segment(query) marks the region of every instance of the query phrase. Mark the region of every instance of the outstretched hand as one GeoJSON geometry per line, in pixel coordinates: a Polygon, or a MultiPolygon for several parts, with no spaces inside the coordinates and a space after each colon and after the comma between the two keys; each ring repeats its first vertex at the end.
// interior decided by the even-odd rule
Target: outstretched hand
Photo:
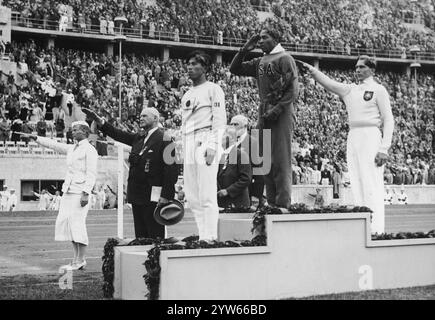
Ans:
{"type": "Polygon", "coordinates": [[[22,138],[27,139],[31,139],[35,141],[36,141],[38,136],[33,134],[28,133],[14,132],[17,134],[21,135],[22,138]]]}
{"type": "Polygon", "coordinates": [[[82,112],[86,114],[87,118],[91,120],[96,122],[98,125],[102,125],[103,121],[103,118],[99,116],[98,115],[97,113],[90,109],[82,107],[82,112]]]}
{"type": "Polygon", "coordinates": [[[295,61],[297,65],[300,69],[302,72],[303,73],[307,73],[310,69],[311,68],[313,67],[310,65],[309,64],[297,59],[295,59],[295,61]]]}

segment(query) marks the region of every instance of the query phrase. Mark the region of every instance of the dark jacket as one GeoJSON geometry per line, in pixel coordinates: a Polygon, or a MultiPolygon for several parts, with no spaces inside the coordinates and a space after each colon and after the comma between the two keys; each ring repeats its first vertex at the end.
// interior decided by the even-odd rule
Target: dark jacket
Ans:
{"type": "Polygon", "coordinates": [[[225,155],[223,155],[220,163],[217,178],[218,190],[226,189],[229,195],[225,197],[218,197],[218,205],[224,208],[232,205],[235,207],[250,207],[250,202],[248,188],[252,180],[252,169],[249,163],[249,157],[244,151],[234,147],[225,161],[225,155]]]}
{"type": "Polygon", "coordinates": [[[170,200],[174,198],[175,190],[174,186],[178,177],[177,168],[175,162],[175,146],[170,137],[166,135],[162,129],[157,129],[149,138],[144,147],[144,140],[146,135],[142,133],[133,134],[115,128],[106,122],[101,129],[104,133],[116,140],[132,147],[129,159],[130,166],[127,191],[127,202],[134,204],[149,204],[151,195],[152,186],[162,186],[161,197],[170,200]],[[164,154],[173,160],[172,163],[165,163],[164,158],[164,154]]]}

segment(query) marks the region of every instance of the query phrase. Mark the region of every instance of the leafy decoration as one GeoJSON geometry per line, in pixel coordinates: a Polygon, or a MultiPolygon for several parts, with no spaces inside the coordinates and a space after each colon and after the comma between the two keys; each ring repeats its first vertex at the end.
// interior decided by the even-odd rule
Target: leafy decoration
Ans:
{"type": "Polygon", "coordinates": [[[371,236],[372,240],[397,240],[406,239],[427,238],[435,238],[435,229],[426,233],[422,232],[407,232],[389,233],[385,233],[377,234],[377,233],[371,236]]]}
{"type": "Polygon", "coordinates": [[[119,240],[113,238],[109,238],[104,246],[104,254],[102,258],[103,262],[102,266],[103,278],[103,294],[105,298],[112,298],[114,290],[113,284],[114,276],[114,247],[119,244],[119,240]]]}
{"type": "MultiPolygon", "coordinates": [[[[146,297],[150,300],[157,300],[159,296],[160,275],[161,271],[160,262],[160,254],[162,250],[208,249],[213,248],[244,247],[263,246],[267,245],[267,237],[265,227],[265,216],[273,214],[315,214],[335,213],[366,212],[373,213],[370,209],[366,207],[330,206],[312,209],[304,204],[292,204],[286,213],[284,213],[278,208],[270,207],[263,207],[255,212],[252,223],[253,225],[251,231],[254,235],[251,240],[235,241],[224,241],[226,242],[213,241],[209,242],[200,240],[197,235],[192,235],[174,243],[173,239],[155,239],[143,238],[135,239],[129,243],[125,244],[121,244],[119,240],[112,238],[108,239],[104,247],[103,265],[102,269],[104,278],[103,291],[106,298],[113,297],[114,261],[114,247],[118,245],[155,245],[148,252],[147,260],[143,264],[145,267],[146,272],[143,277],[148,290],[146,297]]],[[[387,234],[385,233],[372,235],[372,240],[388,240],[418,238],[435,238],[435,230],[432,230],[427,233],[419,232],[400,232],[396,234],[387,234]]]]}

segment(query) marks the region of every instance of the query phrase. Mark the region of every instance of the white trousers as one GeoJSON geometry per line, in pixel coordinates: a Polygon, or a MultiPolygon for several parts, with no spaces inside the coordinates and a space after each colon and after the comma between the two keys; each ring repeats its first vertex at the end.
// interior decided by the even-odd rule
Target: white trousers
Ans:
{"type": "Polygon", "coordinates": [[[371,233],[383,233],[385,228],[384,195],[384,183],[383,178],[384,166],[378,167],[375,163],[375,158],[381,144],[381,131],[376,127],[364,127],[360,128],[354,128],[349,131],[347,143],[347,159],[351,188],[354,200],[354,205],[359,206],[366,206],[372,210],[371,233]]]}
{"type": "Polygon", "coordinates": [[[200,240],[217,240],[217,232],[219,211],[217,201],[217,174],[221,151],[217,150],[213,163],[208,166],[205,161],[205,153],[208,140],[211,132],[202,132],[186,137],[184,145],[184,163],[183,168],[185,197],[195,218],[198,229],[200,240]]]}

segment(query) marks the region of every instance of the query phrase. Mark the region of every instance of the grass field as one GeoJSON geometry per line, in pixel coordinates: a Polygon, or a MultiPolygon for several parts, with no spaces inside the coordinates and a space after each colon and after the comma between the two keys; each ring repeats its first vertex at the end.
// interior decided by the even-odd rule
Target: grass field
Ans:
{"type": "Polygon", "coordinates": [[[72,289],[61,289],[59,284],[62,274],[38,275],[20,275],[0,278],[0,300],[99,300],[104,299],[102,288],[103,282],[102,273],[95,272],[91,273],[83,272],[79,274],[74,274],[72,284],[72,289]]]}
{"type": "MultiPolygon", "coordinates": [[[[116,211],[108,210],[99,212],[91,212],[87,219],[90,242],[87,255],[88,267],[86,271],[75,272],[73,276],[73,290],[67,289],[62,290],[59,286],[59,280],[62,275],[57,273],[57,268],[71,260],[71,249],[69,243],[61,243],[53,241],[54,235],[54,226],[56,214],[52,212],[38,212],[4,213],[0,214],[0,300],[104,300],[102,288],[103,280],[101,269],[104,242],[117,234],[116,211]]],[[[394,206],[386,208],[386,232],[411,231],[427,231],[435,229],[434,205],[420,206],[394,206]]],[[[306,300],[341,300],[398,299],[435,300],[435,284],[430,286],[389,290],[377,290],[302,298],[306,300]]],[[[196,233],[196,226],[192,215],[187,213],[184,220],[179,224],[168,229],[168,236],[184,237],[196,233]]],[[[124,230],[125,237],[133,237],[133,221],[131,212],[126,211],[124,221],[124,230]]]]}
{"type": "MultiPolygon", "coordinates": [[[[104,300],[102,289],[103,281],[101,273],[80,272],[74,274],[72,289],[61,289],[59,285],[59,280],[62,275],[23,275],[0,278],[0,300],[104,300]]],[[[376,290],[307,297],[299,300],[435,300],[435,285],[430,286],[407,288],[384,290],[376,290]]]]}

